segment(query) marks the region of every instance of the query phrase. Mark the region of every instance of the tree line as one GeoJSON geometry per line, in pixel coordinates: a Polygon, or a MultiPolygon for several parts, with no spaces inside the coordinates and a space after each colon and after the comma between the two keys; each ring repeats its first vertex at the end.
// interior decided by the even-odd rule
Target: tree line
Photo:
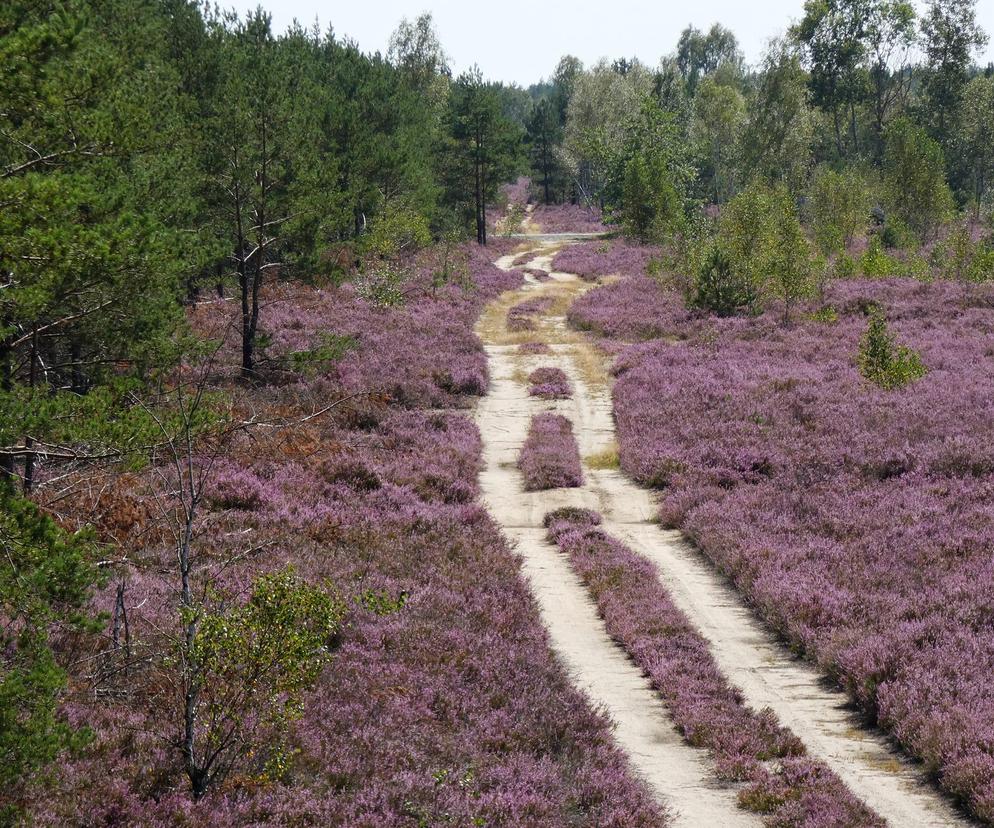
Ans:
{"type": "Polygon", "coordinates": [[[806,0],[799,21],[769,45],[758,66],[746,66],[734,33],[717,23],[706,32],[688,26],[673,51],[652,68],[635,59],[604,60],[588,68],[572,55],[561,59],[551,79],[530,88],[534,103],[526,125],[536,195],[547,203],[570,201],[596,204],[643,229],[638,215],[652,199],[635,197],[641,191],[657,199],[672,186],[685,202],[723,204],[755,179],[784,184],[797,197],[806,195],[816,170],[825,165],[835,170],[856,169],[867,179],[879,174],[887,162],[888,142],[914,140],[925,158],[937,157],[956,204],[977,214],[991,206],[994,164],[990,138],[994,131],[994,65],[983,69],[973,62],[989,38],[976,22],[976,0],[931,0],[920,17],[907,0],[806,0]],[[647,119],[658,123],[647,131],[647,119]]]}
{"type": "Polygon", "coordinates": [[[780,301],[786,323],[795,300],[813,293],[824,299],[827,280],[850,274],[945,276],[974,281],[994,278],[994,245],[982,227],[994,217],[994,66],[978,67],[974,60],[989,38],[976,22],[975,0],[932,0],[921,14],[906,0],[806,0],[800,18],[785,35],[772,41],[758,66],[747,67],[733,33],[717,23],[707,31],[685,28],[674,51],[653,68],[633,59],[604,60],[586,69],[576,57],[562,57],[551,80],[531,87],[533,105],[526,125],[535,197],[548,203],[570,201],[599,207],[632,238],[666,245],[671,274],[680,284],[690,305],[721,314],[755,311],[768,301],[780,301]],[[860,254],[852,242],[866,238],[870,247],[860,254]]]}

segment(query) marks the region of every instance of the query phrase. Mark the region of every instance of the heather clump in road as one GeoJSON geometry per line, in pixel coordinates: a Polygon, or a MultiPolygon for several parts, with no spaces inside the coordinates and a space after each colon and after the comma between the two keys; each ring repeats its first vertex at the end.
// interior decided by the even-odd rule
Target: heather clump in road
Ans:
{"type": "Polygon", "coordinates": [[[774,311],[724,319],[681,311],[648,280],[601,288],[586,296],[573,314],[618,340],[640,339],[632,327],[655,323],[663,336],[687,339],[678,345],[659,340],[627,347],[616,361],[614,399],[622,468],[640,483],[662,489],[662,521],[687,533],[785,639],[817,661],[872,717],[977,815],[994,820],[994,755],[983,737],[994,721],[994,706],[985,677],[994,669],[989,606],[994,573],[989,554],[994,535],[989,496],[994,476],[994,394],[990,381],[993,294],[989,286],[892,278],[836,281],[828,285],[822,311],[783,327],[774,311]],[[915,346],[925,373],[899,389],[884,389],[860,373],[860,354],[875,307],[881,309],[896,347],[915,346]],[[646,319],[638,319],[636,294],[645,289],[646,319]]]}
{"type": "Polygon", "coordinates": [[[550,308],[553,302],[553,297],[543,296],[525,300],[509,309],[506,322],[507,330],[513,332],[519,332],[535,330],[537,318],[550,308]]]}
{"type": "Polygon", "coordinates": [[[840,825],[881,826],[884,822],[867,809],[822,762],[808,758],[802,741],[779,724],[773,711],[754,712],[743,703],[740,692],[728,683],[709,652],[708,643],[672,602],[653,565],[599,528],[599,514],[565,507],[545,517],[550,539],[564,552],[592,595],[611,635],[650,677],[654,688],[663,696],[678,728],[690,744],[710,750],[719,777],[746,784],[739,794],[740,806],[763,813],[771,823],[827,827],[840,825]]]}
{"type": "Polygon", "coordinates": [[[543,413],[535,415],[532,419],[527,438],[522,446],[518,461],[518,467],[524,477],[525,491],[536,491],[559,488],[570,488],[582,485],[583,475],[580,456],[570,420],[560,414],[543,413]]]}
{"type": "Polygon", "coordinates": [[[528,377],[530,395],[550,400],[561,399],[566,399],[572,396],[572,387],[568,377],[562,369],[549,366],[543,366],[532,371],[528,377]]]}

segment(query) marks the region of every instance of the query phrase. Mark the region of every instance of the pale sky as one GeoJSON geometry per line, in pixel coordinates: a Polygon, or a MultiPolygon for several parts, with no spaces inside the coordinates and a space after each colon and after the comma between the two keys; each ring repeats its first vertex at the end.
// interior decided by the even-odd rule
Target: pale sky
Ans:
{"type": "MultiPolygon", "coordinates": [[[[691,0],[687,2],[640,0],[491,0],[482,3],[465,0],[297,0],[261,0],[262,6],[272,12],[274,29],[281,32],[295,18],[308,27],[317,17],[324,31],[330,22],[339,36],[348,36],[357,41],[364,52],[385,51],[390,35],[402,17],[414,18],[424,11],[432,12],[438,33],[456,73],[478,63],[485,77],[527,85],[551,74],[561,54],[572,53],[589,65],[604,57],[637,57],[654,67],[661,56],[672,51],[683,28],[689,24],[705,29],[717,21],[734,31],[749,62],[757,62],[769,38],[782,33],[801,13],[804,0],[691,0]]],[[[994,35],[994,0],[981,0],[977,5],[978,20],[988,33],[994,35]]],[[[256,7],[260,0],[237,0],[236,7],[246,10],[256,7]]],[[[994,48],[989,44],[979,62],[994,61],[994,48]]]]}

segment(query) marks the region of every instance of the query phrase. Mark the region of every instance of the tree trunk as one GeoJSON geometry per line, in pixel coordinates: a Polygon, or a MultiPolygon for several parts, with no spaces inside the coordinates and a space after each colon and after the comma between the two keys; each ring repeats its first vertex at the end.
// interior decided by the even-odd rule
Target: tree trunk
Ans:
{"type": "Polygon", "coordinates": [[[544,202],[547,206],[551,203],[550,198],[550,166],[548,141],[544,141],[542,150],[543,166],[543,178],[544,202]]]}
{"type": "Polygon", "coordinates": [[[850,101],[850,129],[852,140],[853,153],[856,154],[859,152],[859,144],[857,127],[855,105],[853,101],[850,101]]]}
{"type": "Polygon", "coordinates": [[[482,197],[480,200],[480,211],[481,221],[480,226],[483,232],[483,241],[480,243],[486,246],[487,242],[487,169],[485,164],[480,165],[480,188],[482,192],[482,197]]]}
{"type": "Polygon", "coordinates": [[[844,158],[846,156],[842,139],[838,107],[837,105],[833,107],[833,117],[834,129],[837,147],[840,158],[844,158]]]}
{"type": "Polygon", "coordinates": [[[253,348],[254,344],[250,328],[250,312],[249,303],[250,291],[248,267],[245,258],[245,238],[240,189],[236,183],[234,196],[235,200],[236,244],[235,256],[236,260],[236,269],[240,292],[241,305],[242,369],[243,375],[251,375],[253,371],[253,348]]]}
{"type": "MultiPolygon", "coordinates": [[[[12,379],[11,350],[8,341],[0,342],[0,390],[9,393],[12,389],[12,379]]],[[[14,457],[8,454],[2,454],[0,458],[0,481],[8,481],[13,478],[14,470],[14,457]]]]}
{"type": "MultiPolygon", "coordinates": [[[[30,435],[25,436],[25,446],[28,451],[25,456],[23,483],[23,490],[25,494],[30,493],[34,485],[35,461],[35,454],[32,450],[34,442],[30,435]]],[[[29,386],[33,398],[37,375],[38,353],[38,334],[36,326],[32,334],[30,355],[29,386]]]]}
{"type": "Polygon", "coordinates": [[[254,345],[251,327],[251,318],[249,301],[250,293],[249,276],[244,261],[239,261],[238,276],[241,297],[242,337],[242,374],[248,376],[253,373],[253,355],[254,345]]]}
{"type": "Polygon", "coordinates": [[[87,389],[87,382],[82,367],[82,346],[80,341],[77,336],[72,336],[70,343],[71,374],[70,383],[72,392],[78,395],[82,395],[86,393],[87,389]]]}

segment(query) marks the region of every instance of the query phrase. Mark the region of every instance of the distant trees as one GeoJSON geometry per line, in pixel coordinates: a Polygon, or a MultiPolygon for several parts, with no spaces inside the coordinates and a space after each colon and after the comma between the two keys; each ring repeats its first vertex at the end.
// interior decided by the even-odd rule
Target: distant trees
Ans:
{"type": "Polygon", "coordinates": [[[865,62],[870,80],[873,123],[873,159],[879,163],[883,153],[884,131],[893,114],[907,108],[913,75],[910,61],[913,48],[917,41],[915,26],[916,16],[914,6],[906,0],[878,0],[871,4],[865,34],[865,62]]]}
{"type": "Polygon", "coordinates": [[[813,104],[830,115],[838,157],[848,157],[860,151],[860,137],[858,125],[858,108],[866,93],[867,80],[863,65],[866,49],[869,4],[863,0],[806,0],[804,16],[794,30],[794,35],[804,51],[810,70],[810,85],[813,104]]]}
{"type": "Polygon", "coordinates": [[[727,200],[736,190],[736,177],[738,173],[738,142],[746,117],[746,108],[744,96],[734,85],[716,82],[712,77],[706,77],[699,85],[694,100],[694,114],[693,131],[699,144],[701,156],[706,160],[707,168],[704,172],[709,180],[709,195],[714,202],[719,204],[727,200]]]}
{"type": "Polygon", "coordinates": [[[391,36],[387,54],[388,60],[402,72],[412,87],[440,111],[444,103],[451,74],[449,60],[435,31],[431,14],[426,13],[419,16],[413,23],[404,18],[391,36]]]}
{"type": "Polygon", "coordinates": [[[680,127],[671,113],[665,112],[651,97],[642,101],[640,111],[627,122],[621,141],[609,157],[604,195],[606,202],[616,210],[628,232],[643,241],[662,241],[671,236],[680,226],[685,214],[685,200],[695,173],[680,127]]]}
{"type": "Polygon", "coordinates": [[[218,82],[208,150],[215,160],[221,224],[219,231],[227,240],[240,292],[242,371],[253,377],[260,310],[260,293],[266,274],[281,266],[285,251],[284,235],[295,214],[300,210],[298,179],[319,159],[306,156],[318,136],[300,110],[317,90],[300,71],[301,64],[286,59],[291,48],[290,41],[278,42],[272,35],[269,16],[260,11],[228,26],[217,26],[214,43],[220,55],[218,82]]]}
{"type": "Polygon", "coordinates": [[[487,203],[495,197],[500,184],[510,178],[521,166],[522,133],[520,129],[503,111],[500,85],[484,81],[477,68],[462,75],[453,83],[445,119],[445,137],[441,145],[440,162],[445,175],[447,200],[454,208],[472,216],[477,242],[482,245],[487,244],[487,203]]]}
{"type": "Polygon", "coordinates": [[[811,168],[815,130],[815,118],[809,106],[807,79],[796,48],[788,41],[780,40],[772,43],[765,56],[755,95],[747,115],[742,141],[742,175],[760,176],[769,180],[782,181],[793,191],[801,190],[811,168]]]}
{"type": "Polygon", "coordinates": [[[705,33],[689,25],[681,34],[676,47],[676,64],[685,83],[689,94],[693,96],[700,81],[715,72],[724,63],[736,65],[741,64],[742,58],[734,32],[716,23],[705,33]]]}
{"type": "Polygon", "coordinates": [[[885,192],[890,213],[915,232],[923,243],[934,236],[939,226],[950,214],[953,206],[953,198],[946,180],[945,163],[941,147],[921,128],[904,119],[898,119],[888,127],[883,167],[885,192]]]}
{"type": "Polygon", "coordinates": [[[822,165],[812,178],[810,197],[811,224],[815,241],[823,254],[828,255],[843,253],[857,233],[865,229],[869,221],[870,211],[870,194],[864,178],[852,167],[839,172],[822,165]]]}
{"type": "Polygon", "coordinates": [[[617,171],[616,160],[619,156],[633,114],[641,111],[642,103],[650,97],[652,89],[652,75],[642,64],[633,63],[622,73],[603,60],[576,78],[569,104],[563,142],[563,159],[581,198],[590,203],[605,204],[612,170],[617,171]]]}
{"type": "Polygon", "coordinates": [[[987,43],[987,36],[977,24],[975,13],[976,0],[932,0],[921,23],[921,29],[925,58],[925,64],[922,83],[923,113],[933,129],[933,135],[945,142],[948,127],[952,126],[963,90],[968,80],[971,61],[975,52],[987,43]]]}
{"type": "Polygon", "coordinates": [[[964,89],[957,119],[958,125],[955,147],[957,157],[965,161],[962,177],[967,184],[975,218],[979,218],[982,207],[989,204],[994,186],[994,76],[976,76],[964,89]]]}
{"type": "Polygon", "coordinates": [[[562,128],[555,105],[550,99],[543,99],[534,107],[527,126],[527,134],[532,168],[538,179],[544,203],[551,204],[563,188],[557,151],[562,139],[562,128]]]}

